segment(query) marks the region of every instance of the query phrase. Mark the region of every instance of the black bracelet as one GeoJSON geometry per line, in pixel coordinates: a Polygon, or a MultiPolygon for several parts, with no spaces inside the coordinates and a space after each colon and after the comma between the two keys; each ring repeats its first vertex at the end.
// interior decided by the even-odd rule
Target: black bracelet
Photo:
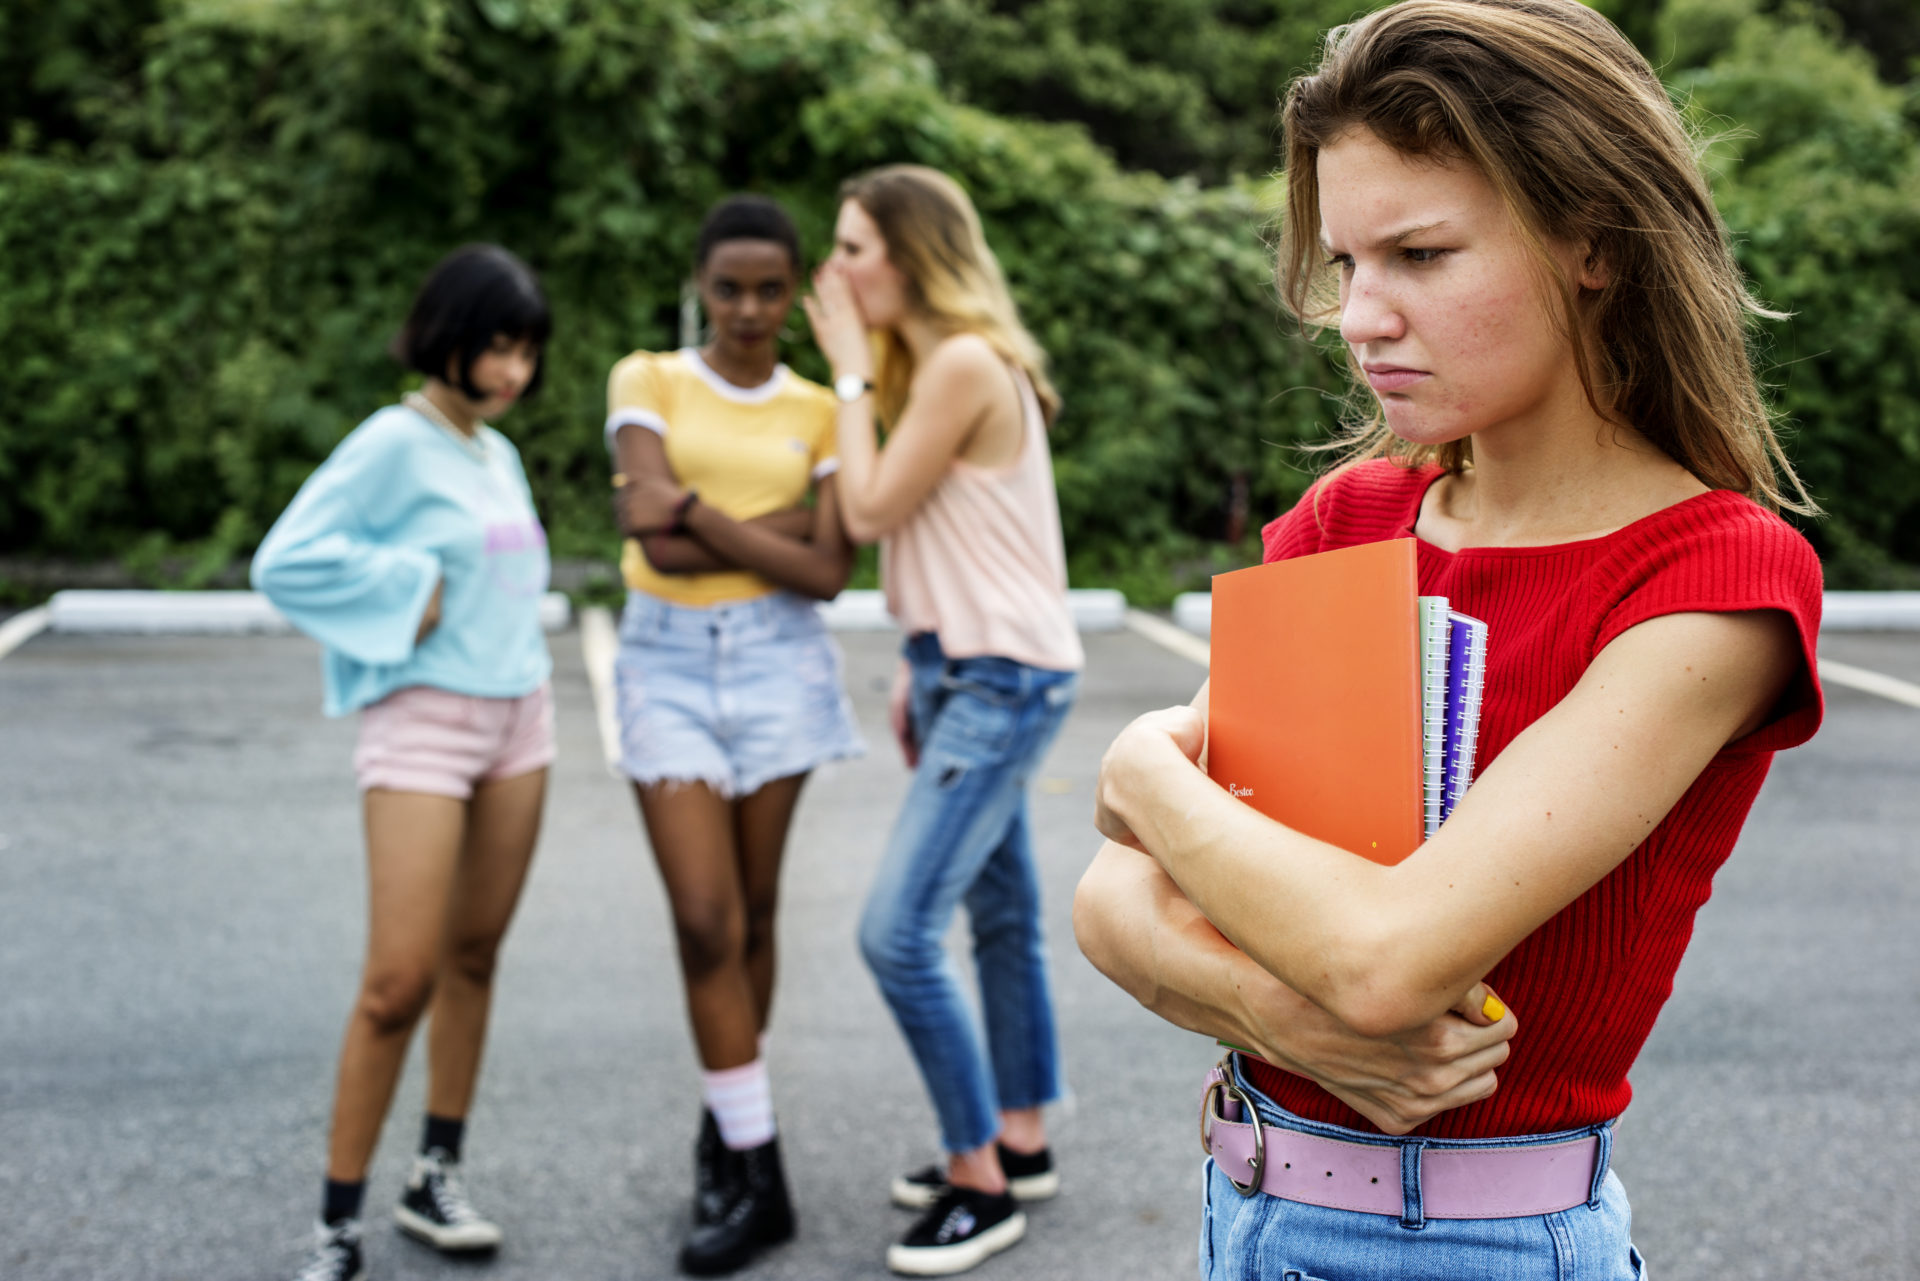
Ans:
{"type": "Polygon", "coordinates": [[[673,522],[668,532],[677,536],[687,534],[687,516],[698,499],[697,489],[689,489],[675,507],[673,522]]]}

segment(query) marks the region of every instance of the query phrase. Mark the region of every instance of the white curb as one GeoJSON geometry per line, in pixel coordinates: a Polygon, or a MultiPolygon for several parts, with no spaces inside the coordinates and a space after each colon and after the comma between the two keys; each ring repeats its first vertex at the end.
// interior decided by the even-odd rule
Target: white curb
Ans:
{"type": "MultiPolygon", "coordinates": [[[[262,594],[249,591],[186,591],[72,590],[56,593],[45,608],[45,625],[53,632],[67,634],[210,635],[287,634],[295,629],[262,594]]],[[[843,591],[836,600],[821,605],[821,614],[831,628],[842,631],[888,631],[896,627],[878,590],[843,591]]],[[[1126,627],[1128,608],[1124,595],[1114,589],[1069,590],[1068,605],[1081,632],[1111,632],[1126,627]]],[[[564,631],[573,621],[571,605],[564,593],[548,592],[541,601],[542,625],[548,632],[564,631]]]]}
{"type": "Polygon", "coordinates": [[[1920,592],[1833,591],[1824,593],[1822,631],[1920,631],[1920,592]]]}
{"type": "MultiPolygon", "coordinates": [[[[249,591],[196,591],[186,592],[95,590],[72,590],[55,593],[46,606],[50,631],[63,634],[210,635],[285,634],[295,630],[263,594],[249,591]]],[[[570,600],[562,593],[548,592],[539,603],[542,627],[549,632],[565,630],[571,623],[572,614],[570,600]]]]}

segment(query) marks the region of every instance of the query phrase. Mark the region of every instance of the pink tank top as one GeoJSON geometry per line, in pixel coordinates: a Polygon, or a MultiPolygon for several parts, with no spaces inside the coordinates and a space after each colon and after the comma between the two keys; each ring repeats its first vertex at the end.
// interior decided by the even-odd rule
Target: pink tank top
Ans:
{"type": "Polygon", "coordinates": [[[933,631],[948,658],[998,656],[1050,670],[1079,670],[1085,657],[1065,596],[1067,581],[1062,531],[1044,417],[1026,372],[1014,369],[1023,411],[1023,443],[1016,460],[1001,468],[983,468],[956,458],[915,512],[882,542],[881,576],[889,610],[909,635],[933,631]]]}

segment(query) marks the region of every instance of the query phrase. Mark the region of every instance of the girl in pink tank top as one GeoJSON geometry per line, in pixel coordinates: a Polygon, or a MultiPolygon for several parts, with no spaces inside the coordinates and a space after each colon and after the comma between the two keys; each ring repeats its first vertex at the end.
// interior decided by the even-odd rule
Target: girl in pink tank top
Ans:
{"type": "Polygon", "coordinates": [[[894,1270],[925,1275],[961,1272],[1021,1239],[1027,1225],[1019,1203],[1053,1194],[1058,1184],[1041,1111],[1062,1092],[1025,787],[1070,709],[1083,656],[1066,600],[1065,558],[1046,430],[1057,403],[1039,348],[1022,326],[969,200],[949,177],[924,168],[897,165],[856,178],[843,187],[835,250],[806,305],[816,338],[835,370],[843,521],[855,541],[880,542],[888,605],[908,636],[890,707],[893,727],[914,777],[861,920],[861,949],[917,1060],[938,1116],[946,1162],[893,1180],[892,1200],[926,1212],[886,1258],[894,1270]],[[973,926],[985,1027],[972,1015],[944,953],[945,929],[964,898],[973,926]],[[877,438],[875,415],[888,426],[884,447],[877,438]]]}

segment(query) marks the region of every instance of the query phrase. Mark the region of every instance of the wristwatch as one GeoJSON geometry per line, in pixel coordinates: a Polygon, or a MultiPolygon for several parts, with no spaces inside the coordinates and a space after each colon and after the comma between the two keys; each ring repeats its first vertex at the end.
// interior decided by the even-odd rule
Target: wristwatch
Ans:
{"type": "Polygon", "coordinates": [[[839,402],[851,404],[874,389],[873,383],[857,374],[846,374],[835,378],[833,385],[834,392],[839,402]]]}

